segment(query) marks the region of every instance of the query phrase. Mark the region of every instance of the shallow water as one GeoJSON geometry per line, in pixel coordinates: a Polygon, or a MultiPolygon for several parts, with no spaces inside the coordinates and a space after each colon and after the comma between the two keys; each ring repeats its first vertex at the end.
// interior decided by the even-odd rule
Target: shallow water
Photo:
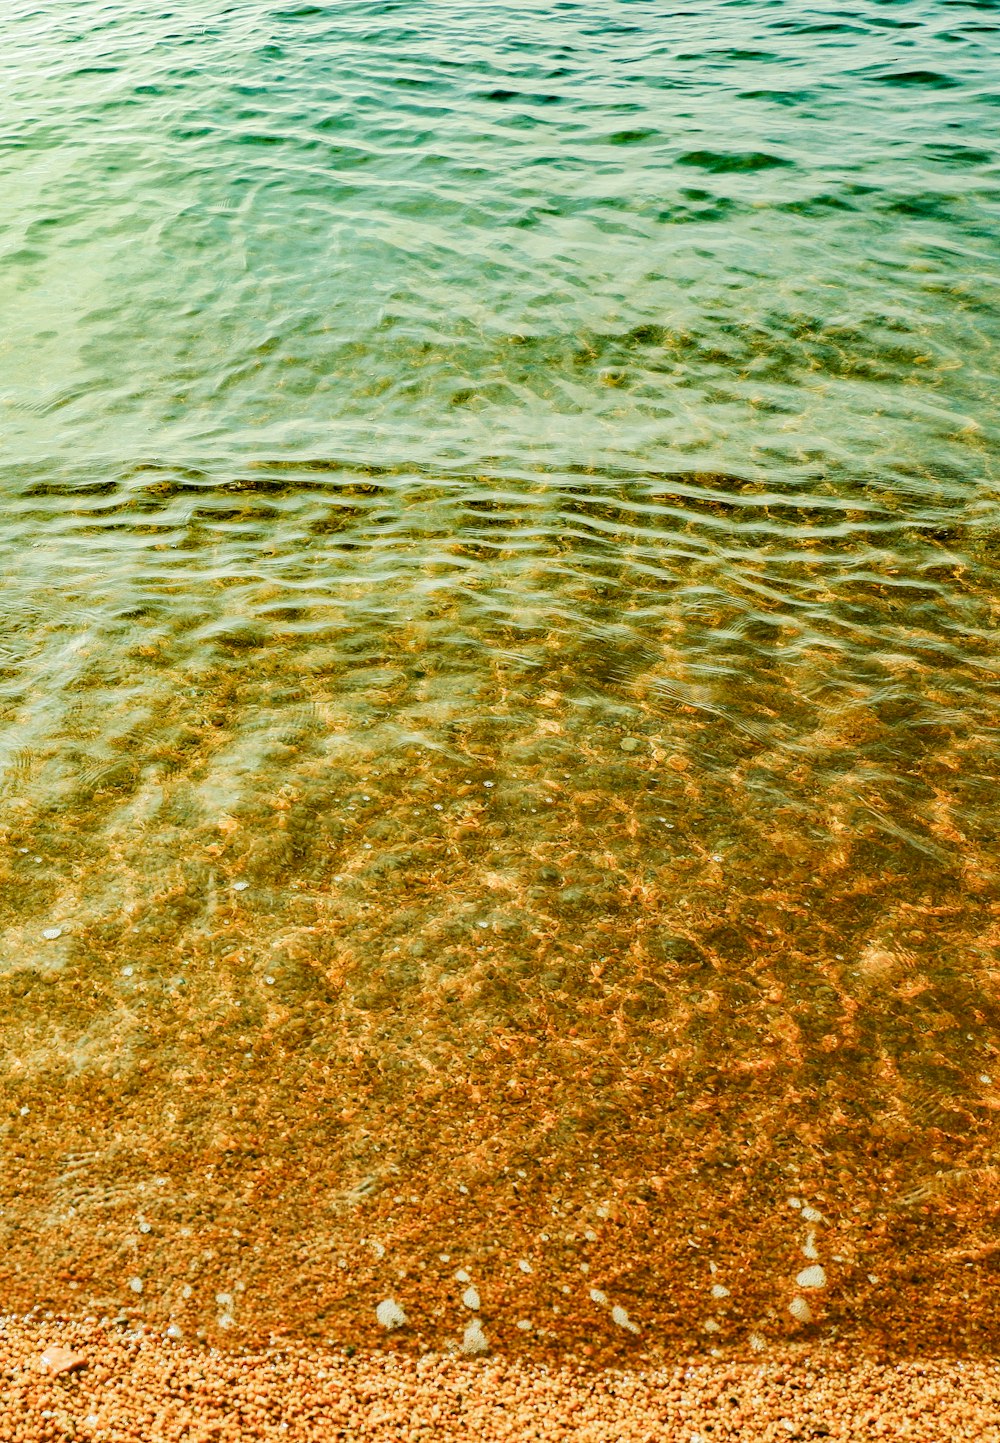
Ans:
{"type": "MultiPolygon", "coordinates": [[[[131,1248],[153,1155],[166,1175],[212,1147],[291,1166],[297,1149],[281,1131],[317,1058],[345,1113],[338,1162],[318,1122],[309,1176],[361,1208],[377,1136],[405,1175],[406,1129],[422,1135],[415,1076],[431,1088],[429,1137],[457,1086],[483,1087],[477,1068],[540,1101],[531,1124],[499,1114],[486,1177],[527,1162],[643,1169],[639,1095],[687,1096],[693,1110],[655,1124],[658,1178],[693,1136],[723,1151],[743,1129],[750,1175],[773,1167],[845,1187],[877,1153],[869,1189],[920,1200],[995,1175],[998,1091],[997,660],[1000,541],[996,416],[1000,175],[995,84],[1000,17],[992,3],[712,3],[676,13],[648,4],[180,4],[152,15],[129,3],[11,3],[0,58],[1,758],[0,928],[8,1140],[30,1160],[7,1209],[35,1257],[81,1226],[95,1249],[131,1248]],[[96,1216],[120,1222],[98,1247],[96,1216]]],[[[791,1326],[762,1264],[762,1297],[722,1330],[791,1326]]],[[[439,1181],[486,1146],[470,1121],[427,1166],[439,1181]]],[[[168,1256],[188,1211],[222,1208],[207,1184],[156,1231],[168,1256]]],[[[181,1282],[166,1280],[159,1313],[182,1315],[181,1282]]],[[[123,1279],[78,1287],[130,1304],[123,1279]]]]}

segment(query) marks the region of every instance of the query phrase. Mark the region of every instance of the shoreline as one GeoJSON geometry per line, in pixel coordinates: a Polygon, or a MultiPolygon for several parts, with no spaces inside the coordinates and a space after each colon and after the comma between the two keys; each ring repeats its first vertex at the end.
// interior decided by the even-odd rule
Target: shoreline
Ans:
{"type": "Polygon", "coordinates": [[[94,1322],[0,1317],[0,1365],[5,1381],[0,1401],[0,1438],[6,1443],[39,1443],[47,1439],[152,1440],[264,1439],[451,1440],[525,1439],[633,1443],[708,1443],[720,1439],[770,1443],[791,1438],[919,1437],[922,1441],[968,1438],[987,1443],[1000,1438],[1000,1360],[932,1357],[893,1360],[805,1344],[775,1348],[758,1358],[684,1359],[645,1369],[538,1364],[500,1356],[471,1360],[429,1352],[418,1359],[398,1352],[345,1353],[282,1343],[257,1352],[198,1349],[151,1332],[94,1322]]]}

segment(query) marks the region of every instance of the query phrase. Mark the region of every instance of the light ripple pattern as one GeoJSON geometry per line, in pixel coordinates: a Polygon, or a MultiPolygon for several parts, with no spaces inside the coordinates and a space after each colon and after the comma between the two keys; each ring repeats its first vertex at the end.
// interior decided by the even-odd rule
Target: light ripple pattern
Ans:
{"type": "MultiPolygon", "coordinates": [[[[774,1293],[773,1227],[749,1171],[781,1201],[790,1188],[852,1218],[876,1196],[935,1206],[994,1176],[998,927],[1000,171],[995,80],[1000,17],[989,0],[853,4],[720,0],[679,7],[612,0],[133,4],[133,0],[6,0],[0,64],[0,885],[0,1060],[24,1176],[0,1187],[0,1242],[12,1279],[62,1277],[56,1227],[91,1227],[92,1258],[133,1257],[126,1213],[158,1199],[157,1227],[141,1245],[163,1271],[229,1202],[218,1157],[239,1154],[290,1280],[309,1246],[334,1319],[353,1227],[390,1237],[390,1209],[462,1178],[442,1203],[456,1231],[407,1234],[432,1262],[461,1235],[481,1279],[474,1188],[530,1176],[517,1205],[555,1217],[547,1179],[601,1169],[698,1216],[663,1215],[663,1256],[721,1206],[712,1167],[740,1200],[740,1251],[716,1250],[755,1338],[802,1300],[774,1293]],[[301,1164],[307,1219],[266,1176],[301,1164]],[[412,1137],[450,1152],[433,1177],[417,1176],[412,1137]],[[303,1112],[321,1062],[329,1110],[303,1112]],[[67,1098],[60,1121],[37,1098],[67,1098]]],[[[647,1285],[595,1262],[590,1277],[644,1343],[684,1313],[655,1312],[680,1277],[647,1285]]],[[[392,1253],[362,1312],[423,1316],[392,1253]]],[[[903,1291],[882,1306],[886,1333],[901,1337],[914,1310],[903,1291]]],[[[215,1243],[221,1289],[236,1275],[230,1219],[215,1243]]],[[[919,1248],[885,1223],[889,1257],[919,1248]]],[[[503,1335],[492,1310],[469,1350],[503,1335]]],[[[704,1277],[692,1283],[690,1317],[704,1313],[704,1277]]],[[[197,1309],[175,1277],[168,1307],[197,1309]]],[[[150,1266],[141,1307],[160,1307],[150,1266]]],[[[534,1251],[528,1288],[549,1285],[534,1251]]]]}

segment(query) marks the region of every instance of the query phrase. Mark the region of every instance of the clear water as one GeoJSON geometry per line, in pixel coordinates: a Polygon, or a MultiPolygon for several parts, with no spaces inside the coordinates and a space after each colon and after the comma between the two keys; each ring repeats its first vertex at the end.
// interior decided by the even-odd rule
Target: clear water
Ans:
{"type": "MultiPolygon", "coordinates": [[[[58,1297],[62,1239],[79,1236],[79,1300],[135,1307],[123,1262],[154,1164],[165,1177],[157,1277],[140,1304],[156,1318],[192,1309],[169,1265],[194,1209],[217,1220],[263,1156],[351,1203],[342,1242],[379,1206],[373,1138],[414,1195],[453,1182],[494,1136],[481,1177],[591,1163],[640,1185],[743,1130],[750,1171],[782,1198],[789,1169],[852,1207],[956,1187],[995,1168],[999,524],[996,416],[1000,234],[997,7],[992,3],[624,3],[173,4],[9,1],[0,56],[0,776],[0,964],[7,1133],[28,1160],[4,1201],[24,1294],[58,1297]],[[274,1117],[294,1114],[317,1058],[345,1117],[337,1135],[301,1118],[294,1148],[274,1117]],[[418,1166],[405,1150],[467,1085],[471,1112],[418,1166]],[[701,1098],[693,1112],[622,1136],[641,1096],[701,1098]],[[490,1076],[523,1087],[528,1109],[489,1124],[490,1076]],[[190,1162],[223,1145],[231,1180],[182,1187],[190,1162]]],[[[762,1263],[759,1300],[725,1304],[724,1340],[794,1326],[762,1263]]],[[[649,1317],[651,1284],[620,1270],[618,1295],[649,1317]]],[[[306,1225],[274,1203],[270,1256],[306,1225]]],[[[764,1202],[746,1206],[764,1236],[775,1226],[764,1202]]],[[[844,1319],[867,1308],[843,1281],[844,1319]]],[[[704,1172],[704,1215],[720,1193],[704,1172]]]]}

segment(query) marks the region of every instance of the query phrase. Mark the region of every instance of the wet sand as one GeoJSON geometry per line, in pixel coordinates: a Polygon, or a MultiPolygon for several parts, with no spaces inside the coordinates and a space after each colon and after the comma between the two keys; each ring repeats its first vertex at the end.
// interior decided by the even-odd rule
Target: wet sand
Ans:
{"type": "Polygon", "coordinates": [[[225,671],[205,725],[193,726],[206,703],[174,692],[162,730],[192,722],[169,777],[97,789],[86,809],[11,809],[0,854],[3,1175],[0,1179],[0,1307],[22,1315],[34,1307],[181,1331],[186,1339],[250,1346],[273,1332],[326,1347],[380,1347],[377,1304],[395,1300],[410,1320],[397,1345],[416,1354],[456,1345],[474,1312],[494,1349],[551,1365],[574,1353],[595,1363],[648,1366],[678,1352],[822,1339],[833,1345],[990,1355],[995,1350],[996,1168],[996,880],[986,843],[950,867],[906,871],[888,844],[835,842],[810,816],[777,812],[728,763],[714,776],[698,770],[703,718],[681,713],[668,732],[634,710],[630,728],[575,719],[570,699],[540,679],[488,694],[445,749],[341,741],[320,717],[312,741],[240,776],[241,799],[222,805],[235,739],[283,674],[225,671]]]}
{"type": "Polygon", "coordinates": [[[806,1346],[781,1349],[768,1359],[680,1360],[661,1368],[600,1370],[569,1365],[553,1367],[500,1358],[471,1361],[429,1353],[417,1358],[375,1352],[348,1359],[343,1353],[283,1346],[235,1354],[189,1347],[142,1331],[55,1320],[0,1319],[0,1367],[4,1376],[0,1434],[5,1443],[38,1443],[48,1439],[160,1440],[257,1439],[348,1440],[572,1440],[576,1443],[708,1443],[708,1439],[750,1440],[894,1438],[971,1439],[984,1443],[1000,1438],[1000,1363],[936,1357],[894,1362],[806,1346]]]}
{"type": "MultiPolygon", "coordinates": [[[[192,694],[169,669],[143,745],[161,748],[155,769],[79,776],[59,806],[29,790],[9,804],[0,841],[0,1077],[0,1309],[22,1317],[34,1308],[175,1337],[170,1346],[257,1351],[274,1335],[288,1348],[393,1352],[400,1368],[459,1349],[474,1323],[489,1354],[515,1368],[670,1369],[679,1356],[721,1365],[736,1353],[768,1364],[794,1347],[840,1349],[847,1358],[991,1360],[996,1354],[997,879],[988,837],[922,862],[892,833],[842,829],[856,781],[810,771],[802,752],[769,756],[801,791],[801,807],[776,807],[738,734],[715,733],[712,769],[704,765],[712,723],[692,707],[668,716],[638,695],[602,702],[547,666],[483,678],[421,734],[406,732],[435,697],[424,651],[411,715],[402,668],[380,680],[392,718],[359,733],[320,657],[290,694],[287,656],[229,659],[192,694]],[[378,1305],[401,1309],[406,1325],[387,1333],[378,1305]]],[[[958,811],[958,759],[926,754],[941,837],[958,811]]],[[[848,724],[820,755],[854,758],[858,739],[848,724]]]]}

